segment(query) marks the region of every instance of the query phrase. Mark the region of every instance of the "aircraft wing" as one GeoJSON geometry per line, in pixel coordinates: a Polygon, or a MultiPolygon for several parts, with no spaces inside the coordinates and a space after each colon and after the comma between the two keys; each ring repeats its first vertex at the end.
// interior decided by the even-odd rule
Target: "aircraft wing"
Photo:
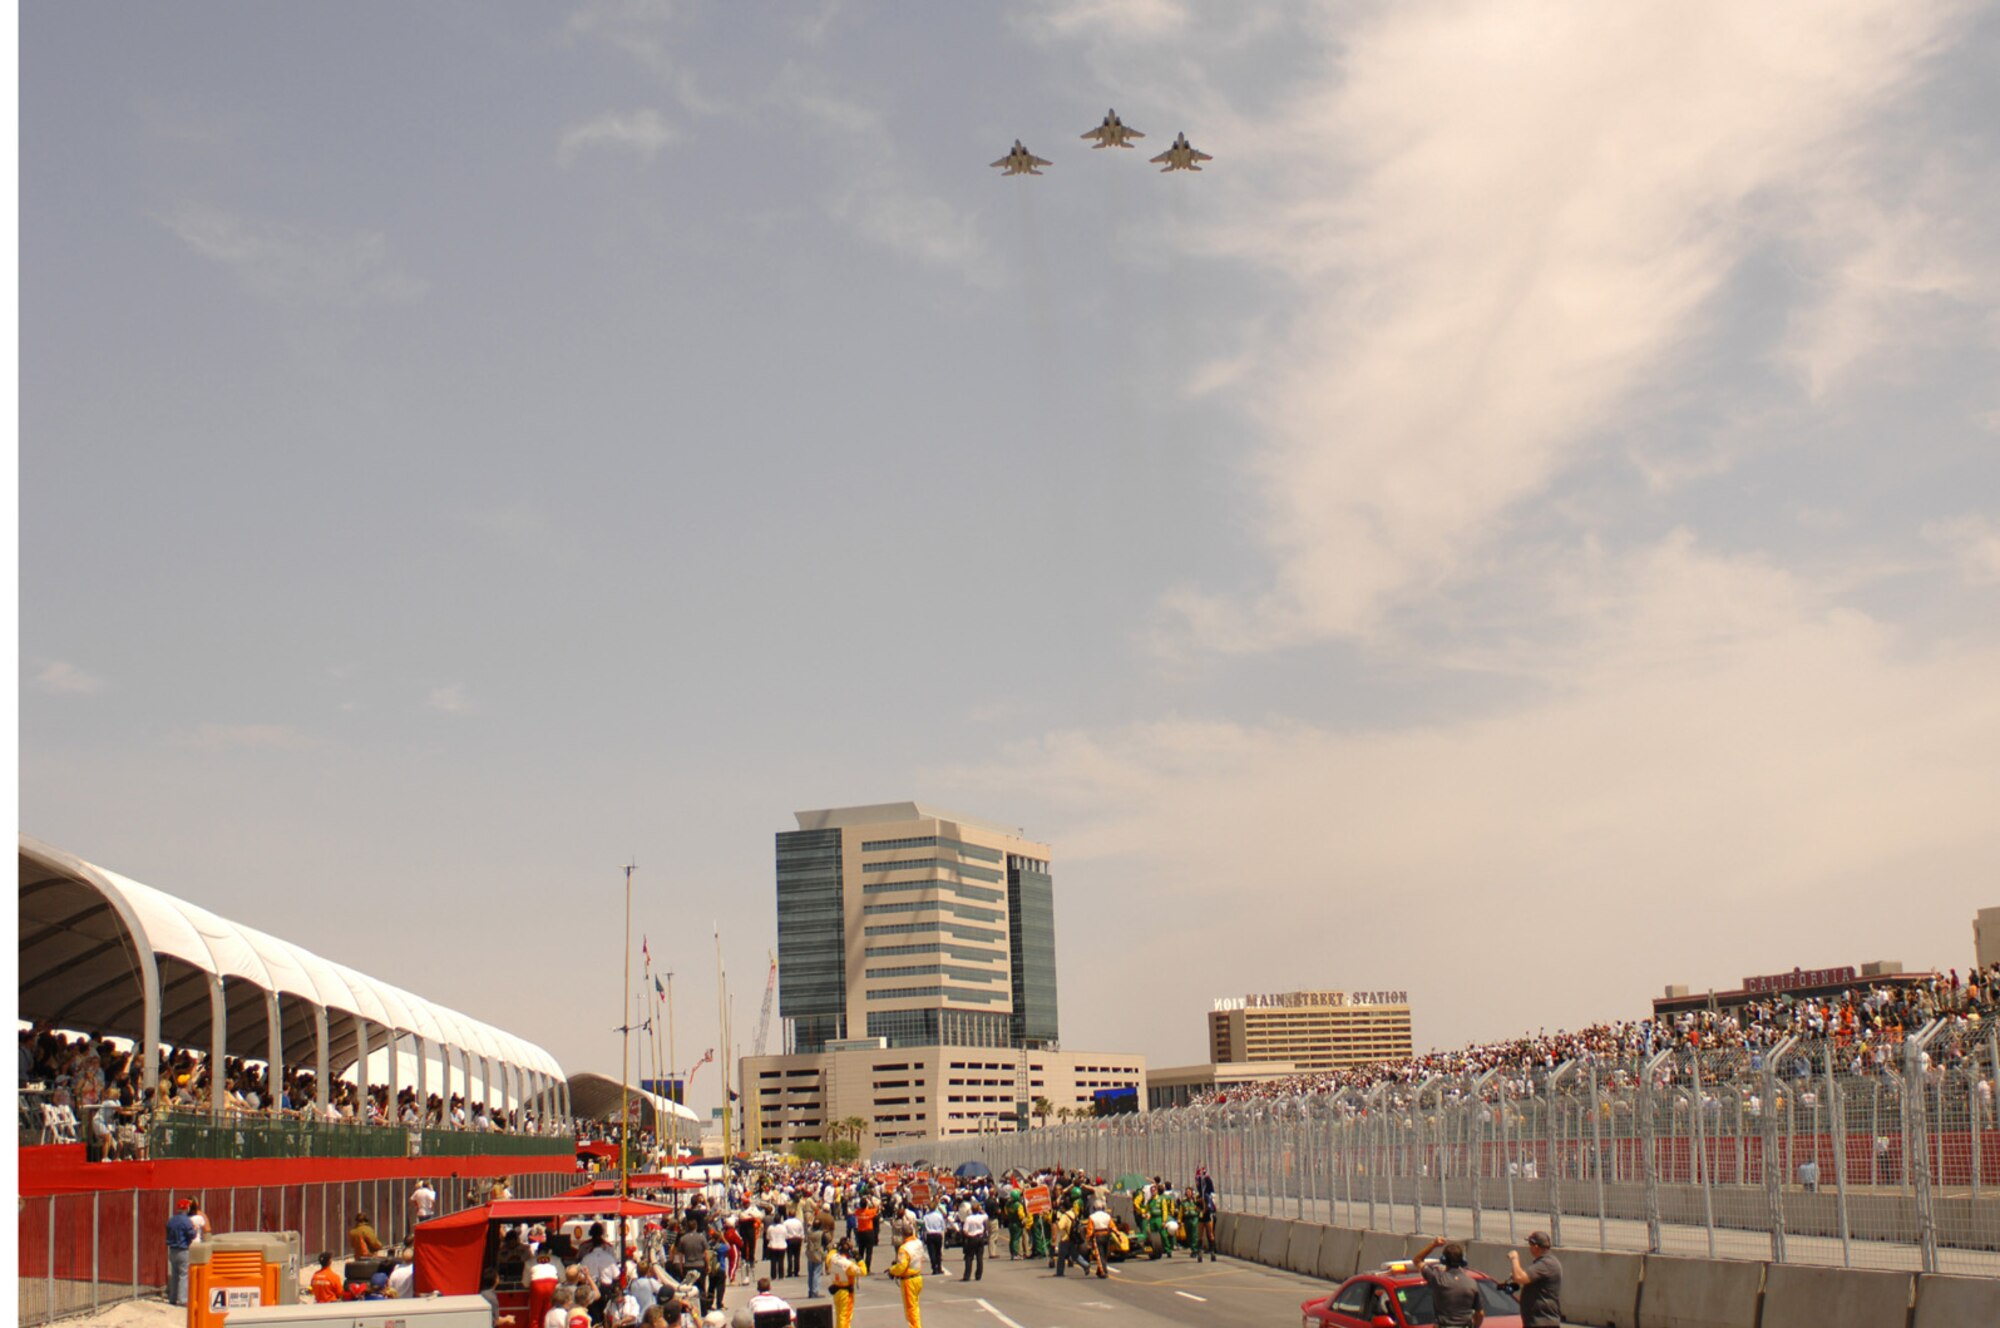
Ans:
{"type": "Polygon", "coordinates": [[[1174,152],[1170,149],[1150,159],[1151,163],[1158,164],[1170,163],[1174,152]]]}
{"type": "Polygon", "coordinates": [[[1195,149],[1190,149],[1192,159],[1198,161],[1208,161],[1213,160],[1212,155],[1195,149]]]}
{"type": "Polygon", "coordinates": [[[1051,161],[1030,154],[1028,158],[1029,165],[1032,167],[1039,167],[1052,165],[1051,161]]]}
{"type": "Polygon", "coordinates": [[[1007,167],[1013,159],[1011,154],[991,163],[991,167],[996,168],[1007,167]]]}

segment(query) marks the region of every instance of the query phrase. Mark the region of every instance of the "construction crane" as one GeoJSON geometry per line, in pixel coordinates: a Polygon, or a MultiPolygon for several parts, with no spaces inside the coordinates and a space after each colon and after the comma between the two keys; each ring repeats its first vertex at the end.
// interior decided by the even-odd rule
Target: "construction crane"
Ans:
{"type": "Polygon", "coordinates": [[[770,963],[766,988],[763,998],[755,1046],[757,1056],[763,1056],[766,1051],[775,991],[778,974],[778,962],[776,954],[774,950],[770,954],[770,963]]]}
{"type": "MultiPolygon", "coordinates": [[[[778,973],[778,960],[775,951],[771,951],[766,988],[761,1007],[755,1042],[755,1055],[762,1057],[766,1050],[778,973]]],[[[755,1142],[752,1151],[761,1151],[764,1145],[761,1114],[761,1091],[754,1091],[749,1084],[742,1086],[750,1116],[751,1132],[755,1142]]]]}

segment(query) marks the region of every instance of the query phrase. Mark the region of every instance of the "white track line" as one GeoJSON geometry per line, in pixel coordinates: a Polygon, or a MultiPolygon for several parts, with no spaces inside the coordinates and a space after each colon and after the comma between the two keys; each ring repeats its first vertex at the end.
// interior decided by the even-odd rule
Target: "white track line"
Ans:
{"type": "Polygon", "coordinates": [[[1188,1299],[1200,1302],[1206,1303],[1207,1298],[1184,1291],[1177,1290],[1175,1294],[1188,1299]]]}
{"type": "Polygon", "coordinates": [[[1024,1328],[1020,1324],[996,1308],[988,1301],[982,1298],[976,1301],[979,1305],[1008,1328],[1024,1328]]]}

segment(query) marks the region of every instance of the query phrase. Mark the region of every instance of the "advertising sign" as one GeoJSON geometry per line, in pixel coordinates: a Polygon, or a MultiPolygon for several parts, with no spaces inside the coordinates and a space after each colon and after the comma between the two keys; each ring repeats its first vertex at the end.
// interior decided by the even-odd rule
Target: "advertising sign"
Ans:
{"type": "Polygon", "coordinates": [[[1026,1188],[1023,1193],[1023,1200],[1026,1210],[1031,1216],[1050,1213],[1052,1207],[1049,1189],[1045,1184],[1026,1188]]]}

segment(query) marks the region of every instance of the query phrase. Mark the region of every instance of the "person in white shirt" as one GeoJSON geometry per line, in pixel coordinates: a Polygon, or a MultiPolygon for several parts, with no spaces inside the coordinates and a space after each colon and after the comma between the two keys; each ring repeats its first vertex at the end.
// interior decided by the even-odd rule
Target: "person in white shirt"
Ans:
{"type": "Polygon", "coordinates": [[[790,1238],[786,1220],[777,1217],[774,1213],[765,1229],[765,1246],[770,1266],[770,1279],[774,1281],[786,1276],[790,1238]]]}
{"type": "Polygon", "coordinates": [[[988,1235],[988,1216],[982,1208],[974,1207],[961,1219],[962,1244],[964,1255],[964,1271],[960,1280],[983,1280],[984,1257],[988,1235]]]}
{"type": "Polygon", "coordinates": [[[771,1278],[759,1278],[757,1292],[747,1304],[754,1324],[777,1321],[776,1317],[779,1313],[785,1315],[783,1322],[796,1323],[796,1312],[788,1302],[771,1292],[771,1278]],[[766,1315],[772,1316],[770,1320],[764,1319],[766,1315]]]}
{"type": "Polygon", "coordinates": [[[941,1275],[943,1271],[943,1255],[946,1227],[945,1205],[941,1201],[926,1214],[923,1220],[923,1242],[933,1275],[941,1275]]]}
{"type": "Polygon", "coordinates": [[[420,1179],[418,1184],[411,1193],[410,1200],[415,1222],[423,1222],[435,1216],[437,1197],[435,1190],[430,1187],[427,1180],[420,1179]]]}
{"type": "Polygon", "coordinates": [[[614,1292],[605,1312],[605,1328],[636,1328],[642,1316],[642,1312],[633,1293],[628,1289],[623,1292],[614,1292]]]}
{"type": "Polygon", "coordinates": [[[392,1298],[405,1299],[412,1297],[414,1273],[413,1254],[410,1248],[406,1245],[398,1248],[395,1265],[389,1275],[388,1289],[392,1298]]]}
{"type": "Polygon", "coordinates": [[[800,1271],[801,1261],[805,1243],[805,1222],[796,1207],[784,1221],[787,1243],[787,1276],[797,1277],[800,1271]]]}
{"type": "Polygon", "coordinates": [[[567,1328],[572,1306],[572,1297],[566,1288],[556,1292],[540,1322],[539,1328],[567,1328]]]}

